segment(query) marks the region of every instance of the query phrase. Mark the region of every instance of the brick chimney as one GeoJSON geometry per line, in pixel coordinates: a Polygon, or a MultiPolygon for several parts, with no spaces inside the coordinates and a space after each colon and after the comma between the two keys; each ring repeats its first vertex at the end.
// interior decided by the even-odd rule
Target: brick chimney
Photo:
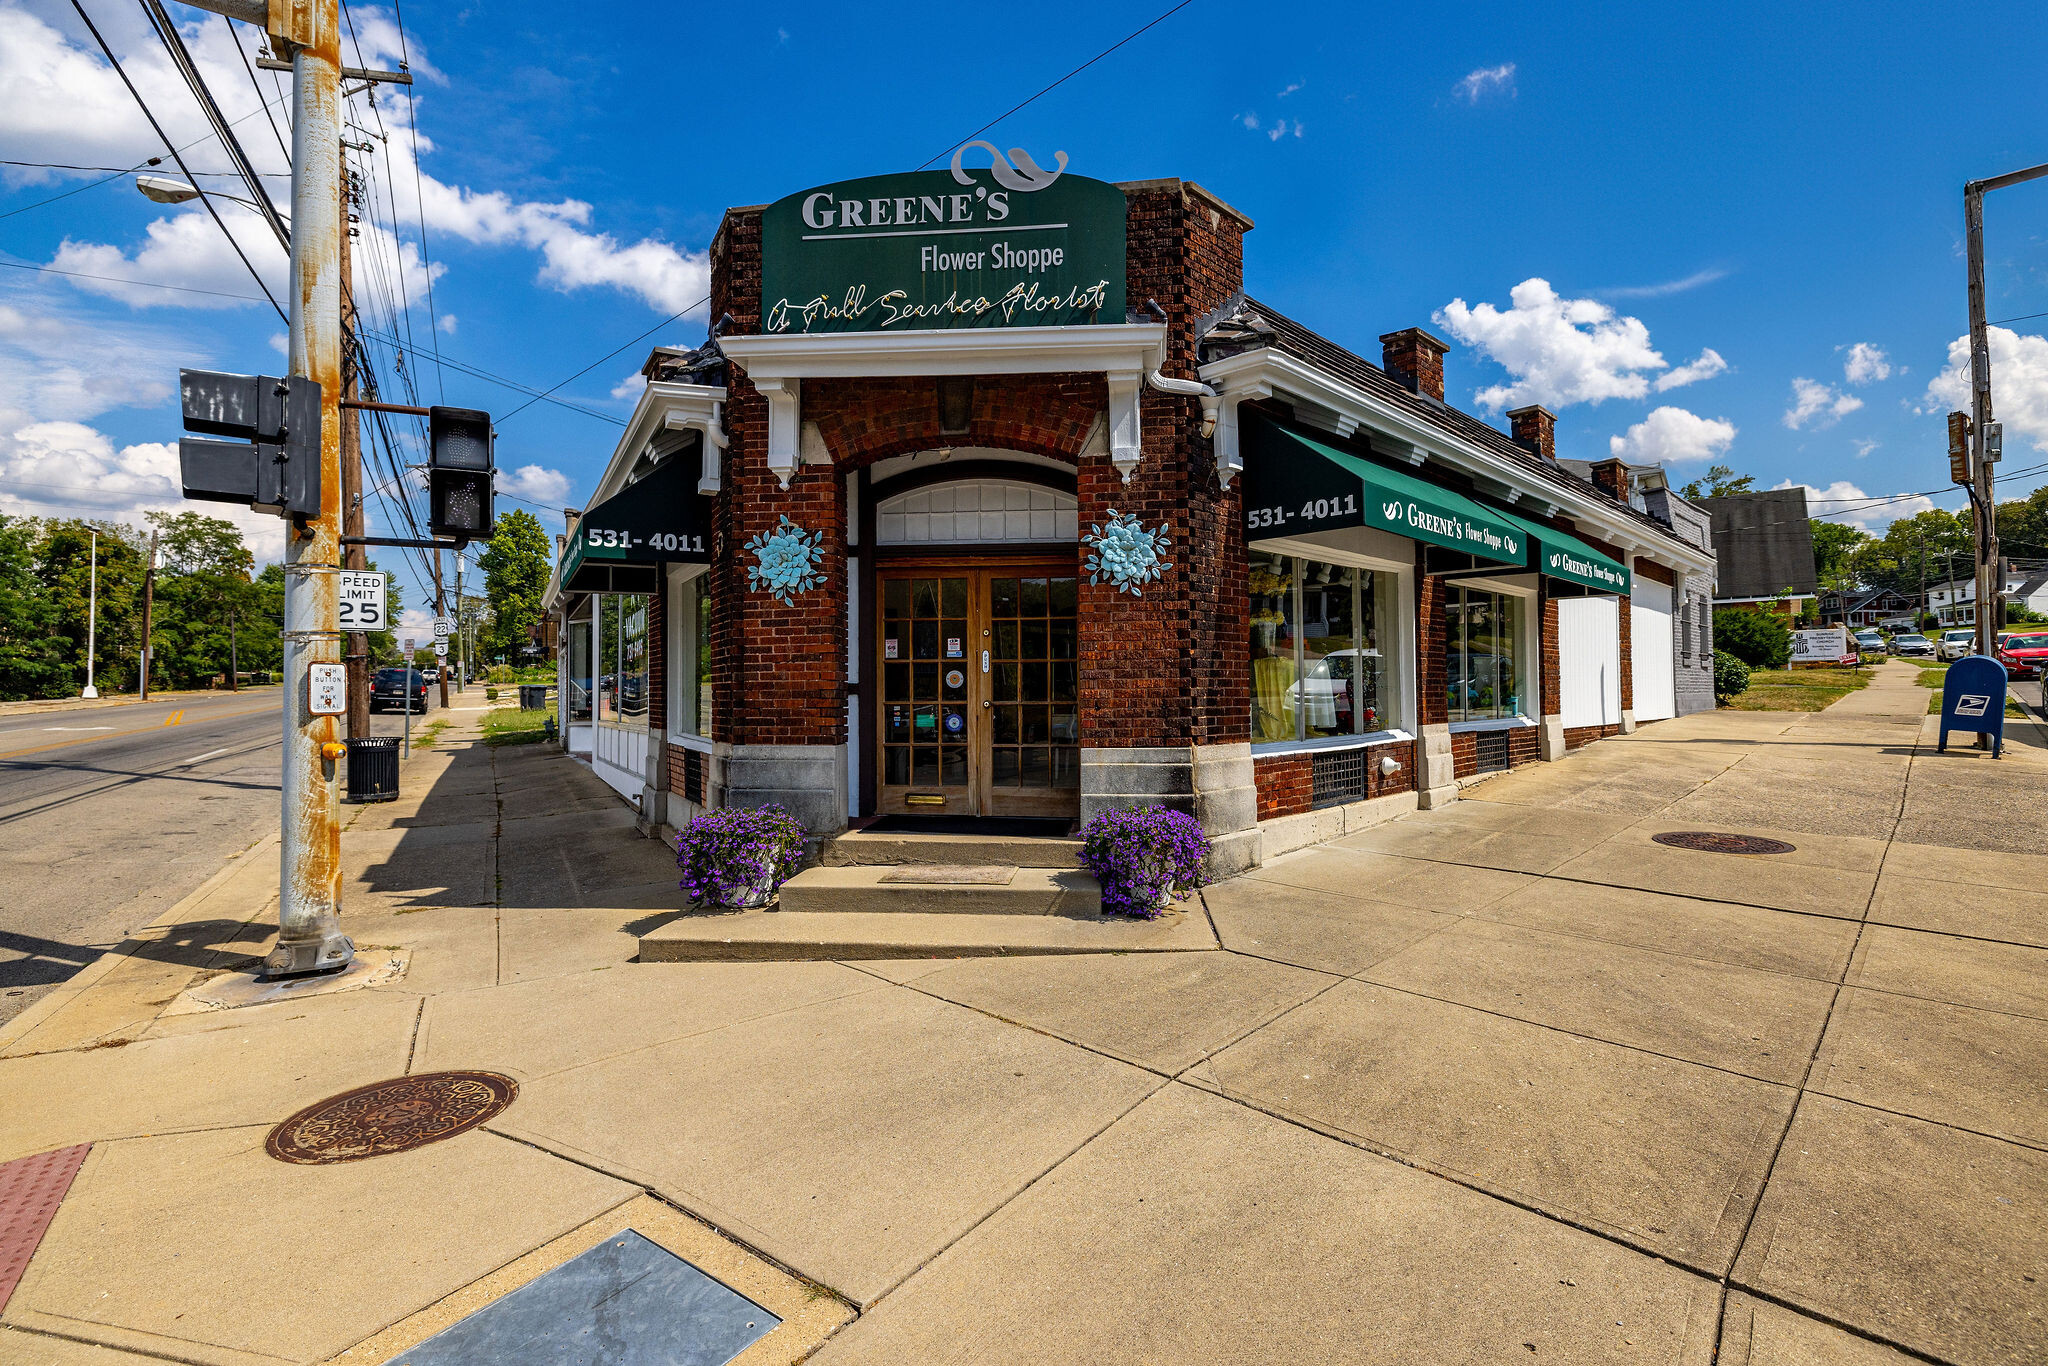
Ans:
{"type": "Polygon", "coordinates": [[[1411,391],[1443,402],[1445,398],[1443,359],[1449,344],[1420,328],[1410,328],[1382,335],[1384,370],[1411,391]]]}
{"type": "Polygon", "coordinates": [[[1612,458],[1592,464],[1589,472],[1592,483],[1617,501],[1626,503],[1629,498],[1631,479],[1625,462],[1612,458]]]}
{"type": "Polygon", "coordinates": [[[1548,461],[1556,460],[1554,431],[1556,416],[1540,405],[1531,405],[1508,412],[1513,440],[1548,461]]]}

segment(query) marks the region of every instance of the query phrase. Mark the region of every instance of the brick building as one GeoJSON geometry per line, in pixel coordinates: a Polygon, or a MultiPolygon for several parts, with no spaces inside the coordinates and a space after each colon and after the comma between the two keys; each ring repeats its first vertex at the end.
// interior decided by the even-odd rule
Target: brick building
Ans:
{"type": "Polygon", "coordinates": [[[712,335],[701,349],[654,351],[640,403],[556,570],[564,736],[655,825],[677,825],[704,806],[781,802],[822,835],[865,821],[1038,822],[1059,830],[1101,808],[1160,800],[1197,813],[1226,872],[1393,811],[1455,798],[1460,779],[1545,758],[1679,710],[1695,652],[1688,607],[1712,590],[1712,550],[1646,508],[1643,467],[1560,465],[1548,411],[1522,408],[1504,433],[1446,404],[1442,342],[1419,327],[1387,332],[1372,364],[1243,292],[1247,216],[1191,181],[1106,184],[1033,167],[965,170],[954,168],[822,187],[727,214],[712,246],[712,335]]]}

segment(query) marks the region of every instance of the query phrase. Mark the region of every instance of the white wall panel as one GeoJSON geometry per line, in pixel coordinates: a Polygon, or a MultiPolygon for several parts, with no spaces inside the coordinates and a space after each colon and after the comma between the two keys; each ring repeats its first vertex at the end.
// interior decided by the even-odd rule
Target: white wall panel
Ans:
{"type": "Polygon", "coordinates": [[[1558,605],[1558,645],[1562,717],[1565,728],[1612,725],[1620,722],[1619,598],[1609,596],[1559,599],[1558,605]]]}
{"type": "Polygon", "coordinates": [[[1631,609],[1631,644],[1633,679],[1633,714],[1638,721],[1665,719],[1676,715],[1674,648],[1673,592],[1670,586],[1638,575],[1634,576],[1631,609]]]}

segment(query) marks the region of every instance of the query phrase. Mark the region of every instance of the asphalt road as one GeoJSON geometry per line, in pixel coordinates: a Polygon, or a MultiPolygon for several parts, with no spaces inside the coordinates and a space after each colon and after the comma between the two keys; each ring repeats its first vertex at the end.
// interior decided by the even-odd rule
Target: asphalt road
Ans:
{"type": "MultiPolygon", "coordinates": [[[[0,715],[0,1021],[4,1021],[195,889],[229,857],[275,829],[279,816],[280,690],[273,687],[218,694],[184,695],[145,704],[0,715]]],[[[372,733],[396,735],[404,728],[403,715],[374,715],[372,733]]]]}

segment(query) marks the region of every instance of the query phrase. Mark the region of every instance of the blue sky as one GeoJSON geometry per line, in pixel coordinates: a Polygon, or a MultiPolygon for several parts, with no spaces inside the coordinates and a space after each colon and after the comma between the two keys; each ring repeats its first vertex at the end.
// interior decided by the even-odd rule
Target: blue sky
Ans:
{"type": "MultiPolygon", "coordinates": [[[[1844,498],[1941,487],[1952,345],[1964,330],[1961,182],[2048,159],[2047,15],[2039,5],[1979,5],[1944,22],[1866,6],[1577,6],[1566,16],[1530,7],[1242,7],[1198,0],[985,134],[1103,180],[1188,177],[1250,214],[1246,278],[1256,296],[1375,359],[1379,333],[1420,323],[1451,339],[1450,397],[1504,424],[1499,410],[1536,400],[1557,411],[1562,454],[1669,459],[1680,481],[1714,461],[1844,498]]],[[[1158,1],[1068,7],[779,5],[642,12],[615,20],[586,6],[414,6],[402,46],[422,80],[355,109],[378,150],[361,155],[375,199],[358,259],[373,318],[406,319],[414,345],[534,388],[552,385],[702,296],[706,247],[722,210],[838,179],[917,167],[1158,14],[1158,1]]],[[[274,369],[282,326],[266,304],[0,268],[0,509],[129,516],[174,502],[175,368],[274,369]]],[[[7,166],[0,183],[0,261],[251,296],[255,287],[201,208],[153,205],[122,179],[32,207],[105,174],[7,166]]],[[[0,157],[125,167],[161,150],[68,5],[0,0],[0,157]]],[[[614,421],[540,402],[498,424],[507,487],[543,506],[581,503],[615,443],[647,345],[702,340],[701,307],[565,385],[558,396],[614,421]]],[[[1994,193],[1987,214],[1991,318],[2048,312],[2048,181],[1994,193]]],[[[2031,318],[1996,340],[1996,390],[2015,472],[2048,462],[2048,318],[2031,318]]],[[[282,169],[277,139],[220,21],[172,4],[220,101],[259,167],[282,169]]],[[[86,5],[179,142],[205,131],[135,8],[94,0],[86,5]]],[[[528,396],[432,363],[409,360],[424,398],[508,413],[528,396]]],[[[351,6],[365,62],[395,63],[401,48],[390,9],[351,6]]],[[[226,205],[250,259],[274,273],[283,257],[251,215],[226,205]]],[[[1927,504],[1837,505],[1869,527],[1927,504]]],[[[192,151],[195,170],[225,165],[210,143],[192,151]]],[[[379,343],[377,364],[393,391],[392,351],[379,343]]]]}

